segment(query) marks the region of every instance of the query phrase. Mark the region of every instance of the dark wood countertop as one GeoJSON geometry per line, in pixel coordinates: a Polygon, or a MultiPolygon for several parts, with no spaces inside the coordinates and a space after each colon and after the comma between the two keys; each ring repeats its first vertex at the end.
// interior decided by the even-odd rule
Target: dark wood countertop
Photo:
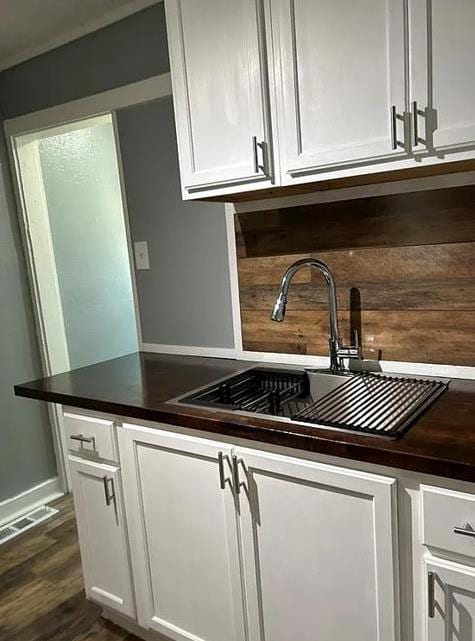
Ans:
{"type": "Polygon", "coordinates": [[[400,440],[395,440],[283,423],[267,418],[238,416],[230,413],[165,403],[171,399],[255,364],[241,361],[196,357],[163,355],[140,352],[62,374],[15,386],[16,395],[129,418],[161,422],[222,434],[355,460],[368,462],[461,480],[475,482],[475,381],[454,379],[445,393],[400,440]]]}

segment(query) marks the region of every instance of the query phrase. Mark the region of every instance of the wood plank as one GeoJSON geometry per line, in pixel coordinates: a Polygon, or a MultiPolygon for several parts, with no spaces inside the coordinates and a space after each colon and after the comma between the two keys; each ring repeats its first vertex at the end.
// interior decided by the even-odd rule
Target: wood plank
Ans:
{"type": "MultiPolygon", "coordinates": [[[[238,261],[238,267],[239,285],[242,287],[248,285],[265,285],[274,284],[277,286],[281,281],[283,275],[287,268],[296,260],[305,258],[309,258],[312,255],[308,253],[293,256],[286,255],[280,256],[257,258],[245,258],[238,261]]],[[[292,283],[310,283],[312,278],[310,269],[302,270],[295,275],[292,283]]]]}
{"type": "MultiPolygon", "coordinates": [[[[449,311],[468,310],[475,310],[475,280],[470,278],[432,282],[398,282],[367,284],[352,288],[347,286],[339,287],[337,291],[339,310],[357,309],[372,310],[445,310],[449,311]],[[354,300],[358,300],[355,306],[354,300]]],[[[293,285],[289,294],[288,310],[328,310],[328,298],[327,289],[323,283],[316,284],[298,283],[293,285]]],[[[240,301],[242,310],[260,310],[270,314],[278,292],[278,285],[257,285],[240,287],[240,301]]]]}
{"type": "MultiPolygon", "coordinates": [[[[384,283],[392,280],[429,281],[451,278],[473,278],[475,274],[475,242],[388,248],[379,248],[330,251],[251,258],[243,258],[238,261],[239,280],[241,285],[279,284],[286,269],[295,261],[304,258],[315,257],[328,264],[334,275],[338,285],[357,285],[361,283],[384,283]]],[[[321,277],[318,272],[307,269],[298,273],[293,282],[301,282],[320,281],[321,277]]]]}
{"type": "Polygon", "coordinates": [[[1,561],[0,566],[0,573],[2,574],[24,562],[29,560],[42,551],[47,549],[55,544],[55,541],[47,536],[42,532],[35,532],[36,536],[32,537],[26,536],[19,537],[2,544],[0,557],[1,561]]]}
{"type": "MultiPolygon", "coordinates": [[[[436,311],[370,311],[362,310],[361,315],[361,334],[365,351],[373,358],[379,354],[383,360],[407,360],[419,362],[453,364],[475,366],[475,359],[473,351],[467,348],[467,336],[475,336],[475,311],[459,311],[455,320],[453,314],[436,311]]],[[[244,348],[247,349],[248,342],[264,345],[294,343],[305,346],[307,354],[328,355],[328,316],[326,312],[318,311],[289,311],[285,321],[281,323],[273,323],[267,314],[257,311],[244,311],[242,313],[243,338],[244,348]]],[[[343,338],[347,343],[350,339],[350,317],[348,313],[340,312],[340,322],[343,338]]]]}
{"type": "MultiPolygon", "coordinates": [[[[312,254],[328,264],[334,275],[338,285],[358,286],[363,283],[388,283],[393,281],[426,282],[442,281],[461,278],[473,279],[475,275],[475,242],[463,242],[403,247],[385,248],[356,249],[347,251],[335,251],[312,254]]],[[[320,280],[319,274],[315,270],[312,274],[312,281],[320,280]]]]}
{"type": "MultiPolygon", "coordinates": [[[[101,630],[99,620],[101,608],[87,600],[82,590],[66,600],[50,611],[16,630],[14,636],[8,637],[9,641],[28,641],[39,640],[58,641],[82,641],[86,638],[95,639],[91,634],[91,627],[98,636],[101,630]]],[[[110,641],[125,639],[125,632],[120,635],[110,636],[110,641]]]]}
{"type": "Polygon", "coordinates": [[[257,257],[371,247],[394,247],[475,241],[475,185],[448,189],[383,196],[257,212],[239,214],[240,246],[240,256],[257,257]]]}

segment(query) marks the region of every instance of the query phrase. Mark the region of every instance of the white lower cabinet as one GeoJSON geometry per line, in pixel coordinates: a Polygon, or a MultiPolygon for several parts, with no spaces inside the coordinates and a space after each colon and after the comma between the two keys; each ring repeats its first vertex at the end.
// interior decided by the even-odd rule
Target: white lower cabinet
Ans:
{"type": "Polygon", "coordinates": [[[119,470],[116,466],[93,462],[70,456],[70,465],[82,563],[86,593],[89,598],[120,613],[131,617],[135,617],[135,611],[129,557],[119,470]]]}
{"type": "Polygon", "coordinates": [[[473,641],[475,637],[475,569],[452,563],[432,559],[425,562],[427,585],[426,641],[473,641]]]}
{"type": "Polygon", "coordinates": [[[392,641],[398,638],[397,577],[397,560],[394,516],[395,512],[395,483],[394,479],[238,448],[235,452],[239,465],[242,483],[240,494],[243,568],[246,590],[250,641],[337,641],[392,641]]]}
{"type": "Polygon", "coordinates": [[[155,630],[176,641],[243,641],[245,637],[234,498],[230,479],[231,448],[208,440],[183,436],[159,430],[125,425],[119,432],[119,437],[136,596],[138,621],[141,626],[155,630]]]}
{"type": "Polygon", "coordinates": [[[118,431],[139,625],[159,632],[176,641],[322,641],[398,641],[397,557],[394,479],[226,445],[207,440],[140,426],[126,425],[118,431]]]}

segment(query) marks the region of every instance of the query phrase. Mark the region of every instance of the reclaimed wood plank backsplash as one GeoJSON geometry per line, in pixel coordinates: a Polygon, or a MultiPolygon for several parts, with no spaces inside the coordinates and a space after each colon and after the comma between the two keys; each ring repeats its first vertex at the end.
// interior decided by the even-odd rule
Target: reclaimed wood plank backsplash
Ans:
{"type": "Polygon", "coordinates": [[[243,343],[245,350],[328,355],[328,327],[327,294],[322,277],[316,272],[306,269],[297,274],[291,286],[286,318],[283,323],[273,323],[269,317],[283,272],[295,260],[309,256],[318,257],[329,265],[336,278],[343,339],[348,343],[354,329],[361,333],[365,358],[475,366],[475,186],[377,197],[240,214],[235,217],[243,343]]]}

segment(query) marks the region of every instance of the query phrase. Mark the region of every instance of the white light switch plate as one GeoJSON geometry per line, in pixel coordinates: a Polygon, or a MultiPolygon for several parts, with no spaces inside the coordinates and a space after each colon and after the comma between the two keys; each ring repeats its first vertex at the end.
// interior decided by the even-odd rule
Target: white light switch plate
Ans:
{"type": "Polygon", "coordinates": [[[138,270],[148,270],[150,269],[148,249],[148,243],[145,241],[138,241],[134,243],[134,248],[136,268],[138,270]]]}

